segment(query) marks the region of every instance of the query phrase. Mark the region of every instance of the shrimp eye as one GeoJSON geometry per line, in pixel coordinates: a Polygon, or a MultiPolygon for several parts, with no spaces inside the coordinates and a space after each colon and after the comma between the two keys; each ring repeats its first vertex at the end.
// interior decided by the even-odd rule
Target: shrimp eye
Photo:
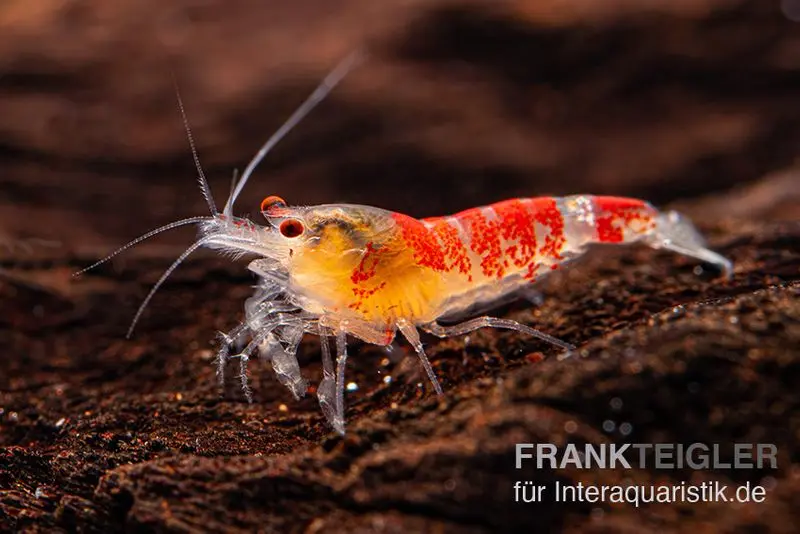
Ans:
{"type": "Polygon", "coordinates": [[[281,234],[285,237],[289,238],[293,238],[297,237],[303,233],[304,229],[304,225],[299,220],[293,219],[287,219],[281,223],[279,229],[281,234]]]}
{"type": "Polygon", "coordinates": [[[266,197],[262,201],[260,207],[261,211],[265,212],[269,210],[274,207],[286,207],[285,201],[280,197],[274,195],[266,197]]]}

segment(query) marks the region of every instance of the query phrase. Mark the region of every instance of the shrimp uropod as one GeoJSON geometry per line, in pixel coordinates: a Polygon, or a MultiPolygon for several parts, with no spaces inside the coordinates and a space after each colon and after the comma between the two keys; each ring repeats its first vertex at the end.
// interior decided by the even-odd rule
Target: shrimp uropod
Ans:
{"type": "Polygon", "coordinates": [[[487,316],[474,317],[454,324],[441,325],[470,316],[475,309],[512,298],[529,288],[531,283],[582,255],[591,244],[641,244],[666,249],[716,265],[728,276],[733,268],[730,261],[709,249],[691,223],[675,212],[661,213],[644,201],[627,198],[585,195],[513,199],[443,217],[420,219],[374,207],[346,204],[291,206],[276,196],[266,197],[260,206],[265,225],[231,215],[233,204],[256,165],[270,149],[342,79],[358,57],[348,56],[261,149],[235,185],[221,214],[217,209],[197,157],[180,98],[179,105],[211,215],[177,221],[139,237],[83,271],[92,268],[141,241],[168,229],[190,224],[199,226],[199,238],[170,266],[142,303],[129,330],[129,335],[156,290],[187,256],[201,246],[253,258],[247,268],[259,277],[254,295],[245,302],[244,322],[220,338],[217,375],[222,385],[227,361],[239,358],[243,392],[252,400],[245,373],[248,359],[255,353],[271,361],[279,381],[299,399],[308,390],[295,355],[305,333],[320,336],[323,376],[316,393],[326,420],[342,435],[345,425],[344,391],[348,336],[376,345],[390,345],[399,332],[413,347],[436,393],[443,393],[420,340],[419,329],[440,337],[461,335],[483,327],[511,329],[546,341],[568,352],[574,346],[516,321],[487,316]],[[335,339],[336,359],[332,359],[329,338],[335,339]],[[244,347],[234,355],[231,347],[244,347]]]}

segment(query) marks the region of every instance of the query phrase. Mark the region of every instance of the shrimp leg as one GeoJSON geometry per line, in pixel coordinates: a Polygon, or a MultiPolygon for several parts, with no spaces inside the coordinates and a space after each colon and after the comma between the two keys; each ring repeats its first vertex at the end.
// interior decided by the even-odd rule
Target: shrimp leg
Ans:
{"type": "Polygon", "coordinates": [[[219,333],[220,347],[217,356],[217,371],[216,371],[219,388],[224,389],[225,383],[225,368],[228,361],[231,357],[230,353],[231,347],[237,340],[242,333],[247,329],[247,325],[243,323],[227,333],[219,333]]]}
{"type": "Polygon", "coordinates": [[[236,357],[240,358],[240,374],[239,376],[242,390],[245,396],[248,403],[251,404],[253,403],[252,391],[248,384],[247,369],[247,364],[249,360],[249,354],[242,353],[232,357],[236,358],[236,357]]]}
{"type": "Polygon", "coordinates": [[[291,391],[295,399],[299,399],[305,395],[307,388],[307,381],[302,377],[296,355],[299,344],[305,332],[306,326],[301,320],[297,320],[295,324],[290,325],[282,331],[280,337],[288,344],[284,348],[272,333],[260,344],[259,349],[262,357],[271,359],[272,365],[279,381],[291,391]]]}
{"type": "Polygon", "coordinates": [[[336,408],[332,424],[334,428],[339,434],[344,435],[344,391],[345,367],[347,358],[346,331],[338,330],[336,339],[337,349],[336,374],[337,374],[336,385],[336,408]]]}
{"type": "MultiPolygon", "coordinates": [[[[262,323],[258,332],[253,335],[250,342],[237,355],[230,355],[230,347],[245,331],[253,329],[243,323],[227,334],[222,334],[222,340],[223,344],[218,354],[218,363],[217,373],[220,384],[224,386],[224,368],[228,359],[240,358],[240,374],[241,388],[249,404],[253,402],[252,393],[248,385],[247,370],[247,364],[252,353],[273,335],[272,332],[280,325],[294,325],[297,319],[285,313],[275,313],[262,323]]],[[[298,379],[302,382],[302,376],[298,379]]]]}
{"type": "Polygon", "coordinates": [[[429,379],[438,395],[444,395],[436,375],[424,351],[417,329],[406,320],[398,320],[396,324],[399,329],[408,341],[414,348],[418,355],[421,363],[427,374],[429,379]]]}
{"type": "Polygon", "coordinates": [[[248,384],[247,369],[247,364],[252,353],[266,337],[270,334],[269,331],[262,331],[257,334],[240,353],[229,357],[230,358],[240,358],[240,373],[239,377],[241,384],[241,388],[245,396],[248,403],[252,404],[253,400],[252,396],[252,392],[248,384]]]}
{"type": "Polygon", "coordinates": [[[323,373],[323,377],[318,387],[317,391],[318,401],[327,421],[333,426],[336,418],[335,396],[336,382],[336,378],[327,333],[321,328],[320,337],[320,341],[322,357],[323,373]]]}
{"type": "Polygon", "coordinates": [[[422,326],[424,330],[441,338],[462,335],[480,328],[488,327],[514,330],[537,338],[559,347],[567,351],[575,350],[575,346],[523,324],[512,320],[486,316],[476,318],[451,326],[442,326],[435,322],[429,323],[422,326]]]}

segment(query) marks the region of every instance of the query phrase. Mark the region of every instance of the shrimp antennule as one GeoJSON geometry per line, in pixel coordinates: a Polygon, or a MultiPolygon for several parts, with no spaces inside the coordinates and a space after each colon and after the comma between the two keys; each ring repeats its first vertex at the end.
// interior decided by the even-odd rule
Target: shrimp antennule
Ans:
{"type": "Polygon", "coordinates": [[[177,80],[173,72],[173,81],[175,88],[178,106],[181,114],[182,120],[198,175],[198,180],[201,190],[213,217],[218,214],[218,210],[214,201],[212,193],[199,159],[194,140],[188,120],[180,93],[177,80]]]}

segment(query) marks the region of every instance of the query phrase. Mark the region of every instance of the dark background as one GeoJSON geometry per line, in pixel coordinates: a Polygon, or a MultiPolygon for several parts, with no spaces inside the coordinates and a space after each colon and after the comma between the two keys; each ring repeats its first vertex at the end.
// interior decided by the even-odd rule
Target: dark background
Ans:
{"type": "MultiPolygon", "coordinates": [[[[162,531],[243,530],[322,532],[493,531],[517,529],[620,531],[794,531],[798,501],[799,272],[800,36],[800,8],[794,0],[633,0],[252,2],[241,0],[125,1],[6,0],[0,11],[0,529],[102,531],[143,528],[162,531]],[[234,167],[240,169],[337,61],[358,47],[369,56],[261,165],[237,203],[239,214],[257,216],[260,198],[276,193],[294,204],[361,202],[424,217],[513,197],[586,193],[634,196],[687,212],[736,267],[733,281],[725,282],[686,259],[642,249],[596,251],[581,265],[545,285],[545,302],[539,309],[522,302],[499,312],[581,346],[580,356],[557,362],[551,347],[511,334],[491,331],[444,341],[425,340],[447,396],[439,401],[423,391],[416,361],[400,346],[390,358],[376,347],[354,346],[348,375],[360,388],[348,395],[348,436],[338,439],[323,422],[313,395],[296,403],[262,362],[249,366],[257,403],[245,405],[234,383],[221,399],[213,375],[214,335],[237,324],[252,282],[243,265],[202,253],[181,268],[154,299],[132,341],[123,335],[146,290],[193,238],[190,229],[165,234],[73,282],[70,274],[152,227],[206,212],[175,100],[172,75],[178,80],[201,158],[219,203],[225,199],[234,167]],[[778,471],[517,471],[512,468],[515,442],[774,442],[780,450],[778,471]],[[515,480],[556,480],[591,483],[753,482],[770,488],[766,503],[627,506],[602,504],[512,505],[515,480]]],[[[314,385],[320,375],[318,342],[310,337],[300,350],[304,372],[314,385]]]]}

